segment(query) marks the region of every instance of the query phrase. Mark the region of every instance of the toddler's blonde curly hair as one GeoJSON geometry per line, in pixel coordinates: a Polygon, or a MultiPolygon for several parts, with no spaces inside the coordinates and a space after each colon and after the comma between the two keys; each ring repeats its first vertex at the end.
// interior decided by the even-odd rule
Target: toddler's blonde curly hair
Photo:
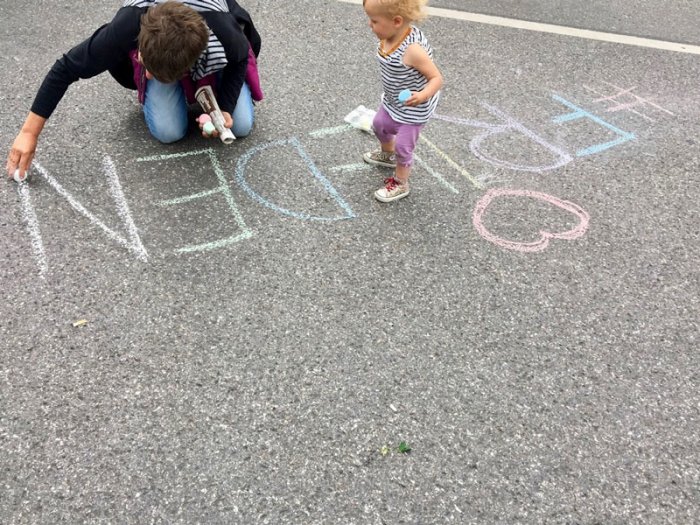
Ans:
{"type": "MultiPolygon", "coordinates": [[[[411,22],[418,22],[425,19],[427,15],[425,8],[429,0],[372,0],[388,17],[400,16],[411,22]]],[[[367,0],[363,0],[363,5],[365,4],[367,0]]]]}

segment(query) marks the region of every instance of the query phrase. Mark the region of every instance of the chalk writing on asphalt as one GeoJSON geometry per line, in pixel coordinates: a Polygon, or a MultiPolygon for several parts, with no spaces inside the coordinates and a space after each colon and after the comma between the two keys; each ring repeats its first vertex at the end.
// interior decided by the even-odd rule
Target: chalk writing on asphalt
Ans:
{"type": "MultiPolygon", "coordinates": [[[[603,87],[583,87],[596,98],[582,102],[574,102],[560,94],[551,93],[554,108],[548,107],[550,129],[537,129],[494,105],[481,103],[491,118],[480,120],[453,115],[436,114],[429,130],[444,124],[464,131],[465,145],[476,160],[497,169],[545,174],[561,168],[581,157],[596,156],[636,141],[635,134],[608,120],[624,110],[652,122],[645,110],[674,115],[650,99],[634,94],[635,88],[624,89],[605,82],[603,87]],[[544,137],[549,132],[560,130],[563,126],[572,127],[574,131],[568,135],[571,144],[556,144],[544,137]],[[492,147],[504,139],[515,139],[527,145],[515,152],[510,149],[492,147]],[[523,162],[522,157],[529,149],[537,151],[536,162],[523,162]],[[576,134],[573,126],[586,126],[585,132],[576,134]],[[597,113],[599,109],[608,116],[604,118],[597,113]]],[[[358,214],[332,183],[333,176],[344,173],[372,169],[362,163],[339,164],[322,171],[298,137],[291,137],[256,145],[243,152],[230,170],[224,169],[215,150],[210,148],[181,153],[137,158],[138,163],[156,163],[175,162],[184,157],[200,156],[207,160],[214,175],[215,185],[203,191],[154,203],[160,207],[171,207],[223,198],[231,227],[229,235],[204,241],[195,237],[191,243],[176,247],[173,251],[181,254],[226,248],[253,237],[256,233],[248,226],[230,186],[235,183],[250,200],[274,212],[297,220],[330,222],[357,218],[358,214]],[[249,166],[255,157],[294,155],[301,160],[301,168],[336,206],[337,214],[321,215],[286,205],[277,198],[262,194],[249,183],[249,166]]],[[[555,241],[572,241],[587,233],[590,217],[580,205],[564,198],[543,193],[534,188],[491,187],[478,200],[472,213],[472,225],[482,238],[502,249],[523,252],[541,252],[555,241]],[[555,232],[540,229],[538,238],[527,241],[510,240],[485,226],[489,208],[495,201],[502,205],[517,199],[531,199],[571,214],[576,218],[576,225],[567,231],[555,232]]],[[[110,227],[76,198],[37,160],[33,164],[35,171],[74,209],[111,240],[124,248],[138,260],[148,262],[149,253],[140,236],[122,187],[117,168],[109,156],[104,156],[102,167],[121,225],[110,227]]],[[[468,183],[474,191],[498,181],[486,176],[475,176],[424,133],[415,156],[418,167],[453,195],[460,192],[460,181],[468,183]],[[441,162],[442,171],[425,160],[423,151],[437,155],[441,162]]],[[[31,186],[24,182],[18,184],[22,214],[39,275],[42,279],[49,271],[49,259],[43,243],[40,224],[33,202],[31,186]]],[[[357,131],[348,124],[310,131],[308,140],[324,140],[330,136],[357,131]]]]}
{"type": "Polygon", "coordinates": [[[622,111],[630,112],[650,122],[656,122],[656,119],[648,115],[647,111],[650,113],[655,114],[660,112],[666,115],[675,116],[675,114],[653,101],[651,97],[644,97],[636,93],[637,87],[624,88],[608,82],[602,81],[603,86],[591,86],[584,84],[583,88],[599,96],[592,102],[606,105],[605,113],[614,113],[622,111]]]}

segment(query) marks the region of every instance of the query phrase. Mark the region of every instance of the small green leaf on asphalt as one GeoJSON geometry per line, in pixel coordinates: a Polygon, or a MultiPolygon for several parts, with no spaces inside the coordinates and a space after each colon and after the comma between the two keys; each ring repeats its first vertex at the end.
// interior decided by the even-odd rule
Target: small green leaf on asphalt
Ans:
{"type": "Polygon", "coordinates": [[[405,442],[403,440],[398,446],[398,452],[401,453],[409,453],[411,450],[410,446],[405,442]]]}

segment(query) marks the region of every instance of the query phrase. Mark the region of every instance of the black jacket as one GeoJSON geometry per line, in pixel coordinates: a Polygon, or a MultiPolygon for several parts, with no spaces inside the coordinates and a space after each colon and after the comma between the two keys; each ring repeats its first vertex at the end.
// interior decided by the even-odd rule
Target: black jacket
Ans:
{"type": "MultiPolygon", "coordinates": [[[[87,79],[107,71],[123,86],[130,89],[136,89],[133,68],[129,54],[137,45],[141,16],[147,8],[125,7],[119,9],[111,22],[97,29],[93,35],[73,48],[56,61],[42,83],[30,110],[43,118],[49,118],[71,84],[80,79],[87,79]]],[[[227,0],[230,12],[200,12],[209,27],[225,48],[228,62],[218,89],[218,101],[222,110],[232,113],[245,78],[249,42],[256,56],[260,53],[261,39],[247,11],[233,0],[227,0]]]]}

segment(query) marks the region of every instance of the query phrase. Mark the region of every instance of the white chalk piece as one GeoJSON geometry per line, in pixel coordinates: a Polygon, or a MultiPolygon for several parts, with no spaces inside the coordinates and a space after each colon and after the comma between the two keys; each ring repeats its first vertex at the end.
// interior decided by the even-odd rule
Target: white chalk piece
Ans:
{"type": "Polygon", "coordinates": [[[400,92],[397,97],[399,102],[404,103],[411,97],[411,91],[407,89],[405,89],[400,92]]]}
{"type": "Polygon", "coordinates": [[[25,171],[24,175],[22,177],[20,174],[20,170],[16,169],[14,173],[13,178],[17,183],[23,182],[26,180],[28,172],[25,171]]]}
{"type": "Polygon", "coordinates": [[[216,129],[215,125],[210,121],[209,122],[205,122],[202,129],[208,135],[212,135],[216,129]]]}

